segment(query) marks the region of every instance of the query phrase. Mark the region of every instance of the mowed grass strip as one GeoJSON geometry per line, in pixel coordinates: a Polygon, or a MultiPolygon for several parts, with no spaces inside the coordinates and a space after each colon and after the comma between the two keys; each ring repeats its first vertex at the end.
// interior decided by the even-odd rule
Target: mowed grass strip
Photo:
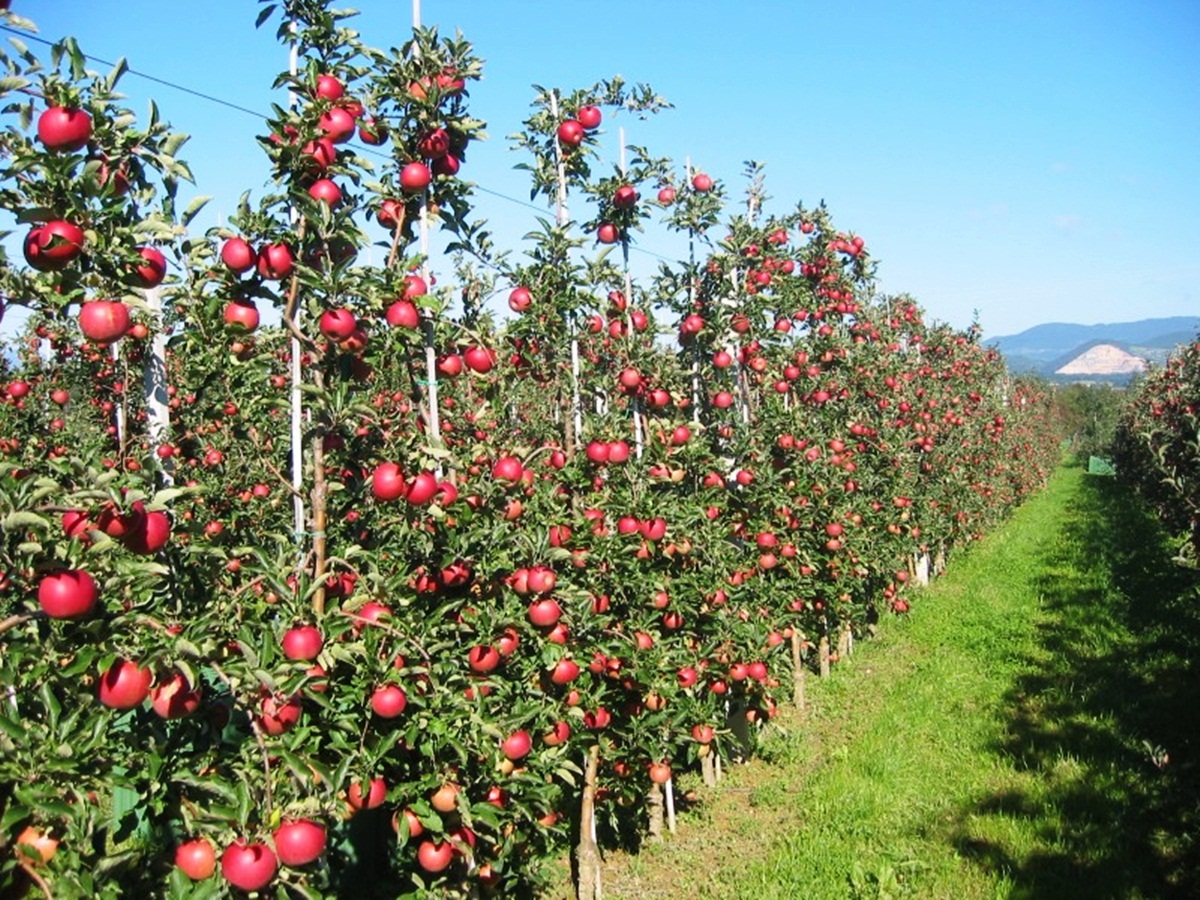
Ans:
{"type": "Polygon", "coordinates": [[[1196,837],[1200,806],[1195,759],[1200,742],[1197,672],[1200,626],[1194,574],[1170,565],[1155,526],[1111,480],[1090,480],[1077,468],[1066,468],[994,534],[953,560],[949,572],[917,600],[909,617],[887,621],[879,640],[859,644],[858,652],[812,689],[813,711],[767,741],[763,760],[736,769],[679,835],[632,858],[611,860],[608,897],[820,898],[1133,897],[1200,896],[1196,837]]]}

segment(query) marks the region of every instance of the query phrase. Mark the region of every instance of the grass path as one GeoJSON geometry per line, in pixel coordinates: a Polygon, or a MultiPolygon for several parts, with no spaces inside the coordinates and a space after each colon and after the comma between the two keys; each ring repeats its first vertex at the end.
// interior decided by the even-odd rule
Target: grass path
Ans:
{"type": "Polygon", "coordinates": [[[608,898],[1105,898],[1200,897],[1200,603],[1194,574],[1171,565],[1153,521],[1134,508],[1118,486],[1068,467],[1000,529],[959,557],[905,618],[894,620],[810,692],[813,708],[768,737],[762,759],[733,769],[666,843],[607,860],[605,889],[608,898]]]}

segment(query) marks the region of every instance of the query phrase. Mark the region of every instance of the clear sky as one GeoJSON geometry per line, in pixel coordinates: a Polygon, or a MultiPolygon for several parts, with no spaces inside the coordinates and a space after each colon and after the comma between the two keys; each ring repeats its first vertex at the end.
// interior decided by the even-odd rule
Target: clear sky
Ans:
{"type": "MultiPolygon", "coordinates": [[[[449,33],[459,27],[486,61],[484,81],[471,91],[472,111],[488,122],[489,141],[473,151],[461,174],[498,195],[527,200],[528,184],[506,139],[528,113],[533,84],[574,89],[617,74],[633,82],[647,82],[676,106],[650,122],[609,120],[603,153],[611,163],[618,151],[616,125],[625,124],[628,141],[681,162],[688,156],[740,196],[743,160],[766,162],[770,211],[825,199],[838,226],[862,235],[880,264],[882,290],[912,293],[937,318],[965,327],[977,310],[986,334],[995,337],[1049,321],[1092,323],[1200,313],[1200,3],[1195,0],[986,0],[814,2],[807,0],[609,0],[603,3],[580,0],[422,0],[422,20],[449,33]]],[[[108,61],[124,55],[133,68],[257,110],[287,101],[269,88],[288,60],[271,27],[253,28],[258,5],[251,0],[12,0],[15,11],[34,18],[46,39],[75,34],[85,52],[108,61]]],[[[264,129],[252,117],[131,76],[121,84],[139,114],[151,95],[172,125],[194,136],[181,154],[194,167],[199,192],[216,197],[201,228],[215,224],[244,190],[262,191],[268,167],[253,138],[264,129]]],[[[360,0],[355,24],[366,43],[384,48],[402,45],[412,22],[411,0],[360,0]]],[[[519,237],[534,226],[533,210],[490,194],[479,196],[478,212],[490,220],[500,245],[518,248],[519,237]]],[[[640,238],[643,249],[674,257],[679,250],[666,233],[651,229],[640,238]]]]}

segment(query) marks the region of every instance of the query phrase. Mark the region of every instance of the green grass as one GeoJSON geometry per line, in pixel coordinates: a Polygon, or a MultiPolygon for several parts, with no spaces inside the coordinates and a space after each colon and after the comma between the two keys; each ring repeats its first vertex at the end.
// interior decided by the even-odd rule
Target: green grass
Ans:
{"type": "Polygon", "coordinates": [[[1200,897],[1200,672],[1200,606],[1195,573],[1173,567],[1154,523],[1110,480],[1096,480],[1068,467],[996,533],[953,561],[949,573],[917,600],[909,617],[894,621],[812,691],[814,712],[767,744],[768,763],[737,768],[700,823],[702,838],[676,838],[640,864],[632,883],[618,871],[607,896],[688,896],[766,898],[1113,898],[1200,897]],[[664,878],[675,890],[658,890],[664,878]]]}

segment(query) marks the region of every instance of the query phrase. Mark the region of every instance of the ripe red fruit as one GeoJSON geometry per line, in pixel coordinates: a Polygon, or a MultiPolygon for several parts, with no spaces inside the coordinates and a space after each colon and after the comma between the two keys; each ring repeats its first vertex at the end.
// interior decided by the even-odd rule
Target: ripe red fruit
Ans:
{"type": "Polygon", "coordinates": [[[243,838],[239,838],[224,851],[221,858],[221,869],[223,877],[233,886],[247,892],[260,890],[270,883],[275,876],[278,866],[278,860],[274,852],[265,843],[255,843],[247,844],[243,838]]]}
{"type": "Polygon", "coordinates": [[[24,257],[30,266],[40,271],[56,271],[62,269],[82,253],[84,234],[82,229],[70,222],[63,220],[51,220],[31,229],[24,242],[23,249],[24,257]]]}
{"type": "Polygon", "coordinates": [[[709,744],[714,739],[715,733],[713,727],[709,725],[698,724],[693,726],[692,733],[693,739],[702,744],[709,744]]]}
{"type": "Polygon", "coordinates": [[[445,128],[438,127],[423,133],[418,140],[418,150],[423,157],[430,160],[442,158],[449,152],[451,143],[449,134],[445,128]]]}
{"type": "Polygon", "coordinates": [[[714,183],[711,177],[704,173],[697,173],[692,180],[692,186],[695,191],[702,193],[707,192],[712,189],[714,183]]]}
{"type": "Polygon", "coordinates": [[[324,826],[308,819],[302,819],[293,821],[285,821],[275,830],[273,837],[276,851],[281,862],[289,866],[301,866],[313,861],[323,853],[326,845],[326,830],[324,826]]]}
{"type": "Polygon", "coordinates": [[[560,720],[554,724],[549,732],[543,734],[542,739],[547,746],[558,746],[565,742],[569,739],[571,732],[570,725],[565,721],[560,720]]]}
{"type": "Polygon", "coordinates": [[[318,327],[321,333],[337,343],[346,340],[353,335],[358,326],[358,322],[353,312],[345,308],[326,309],[321,315],[318,322],[318,327]]]}
{"type": "Polygon", "coordinates": [[[579,121],[572,119],[568,119],[559,125],[557,131],[557,137],[560,143],[566,147],[571,148],[578,147],[582,142],[584,138],[585,129],[579,121]]]}
{"type": "Polygon", "coordinates": [[[104,705],[117,710],[131,709],[141,704],[149,696],[152,674],[149,669],[142,669],[133,661],[118,658],[101,676],[98,687],[99,700],[104,705]]]}
{"type": "Polygon", "coordinates": [[[524,468],[519,458],[512,456],[503,456],[496,460],[492,469],[492,475],[495,480],[514,484],[520,481],[524,472],[524,468]]]}
{"type": "Polygon", "coordinates": [[[145,289],[151,289],[161,284],[165,277],[166,271],[166,259],[162,252],[153,247],[143,247],[138,250],[143,262],[135,268],[136,279],[139,286],[145,289]]]}
{"type": "Polygon", "coordinates": [[[416,476],[406,489],[406,498],[409,503],[420,506],[430,503],[439,491],[440,487],[435,474],[428,471],[423,471],[416,476]]]}
{"type": "Polygon", "coordinates": [[[394,229],[406,218],[406,211],[403,201],[389,198],[382,201],[376,215],[378,223],[385,228],[394,229]]]}
{"type": "Polygon", "coordinates": [[[439,176],[452,177],[458,174],[462,164],[462,160],[452,154],[448,153],[431,161],[431,167],[432,173],[439,176]]]}
{"type": "Polygon", "coordinates": [[[249,243],[241,237],[234,237],[225,241],[220,254],[223,263],[232,271],[237,274],[245,273],[254,267],[257,261],[257,255],[249,243]]]}
{"type": "Polygon", "coordinates": [[[419,845],[417,853],[418,864],[426,871],[432,874],[440,872],[448,868],[453,860],[454,852],[452,844],[447,841],[435,841],[428,838],[419,845]]]}
{"type": "Polygon", "coordinates": [[[260,319],[257,308],[252,301],[232,301],[225,306],[223,317],[226,325],[235,332],[250,333],[257,329],[260,319]]]}
{"type": "Polygon", "coordinates": [[[510,735],[502,742],[501,749],[505,757],[514,762],[524,758],[531,751],[532,741],[527,731],[517,730],[510,735]]]}
{"type": "Polygon", "coordinates": [[[428,285],[423,277],[410,273],[404,277],[404,284],[403,299],[408,300],[412,300],[413,298],[426,295],[428,291],[428,285]]]}
{"type": "Polygon", "coordinates": [[[43,577],[39,583],[38,598],[40,607],[49,617],[60,619],[78,618],[90,612],[99,597],[96,582],[88,572],[81,570],[63,570],[43,577]]]}
{"type": "Polygon", "coordinates": [[[491,370],[495,361],[495,355],[493,351],[483,347],[471,346],[463,354],[464,361],[469,368],[480,374],[485,374],[491,370]]]}
{"type": "Polygon", "coordinates": [[[325,204],[332,209],[338,206],[343,198],[341,190],[335,182],[327,177],[315,180],[308,190],[309,196],[316,200],[325,204]]]}
{"type": "Polygon", "coordinates": [[[649,776],[651,781],[658,784],[664,784],[671,779],[672,773],[670,766],[665,762],[651,762],[648,767],[649,776]]]}
{"type": "Polygon", "coordinates": [[[314,141],[310,142],[303,147],[301,153],[307,158],[310,170],[317,172],[323,172],[337,160],[337,150],[332,140],[327,136],[314,141]]]}
{"type": "Polygon", "coordinates": [[[567,684],[574,680],[580,673],[580,667],[572,660],[568,658],[563,658],[555,666],[551,674],[550,679],[553,684],[562,686],[567,684]]]}
{"type": "Polygon", "coordinates": [[[369,601],[356,612],[351,614],[355,620],[355,630],[360,631],[363,626],[378,623],[384,618],[390,615],[391,611],[387,606],[376,601],[369,601]]]}
{"type": "Polygon", "coordinates": [[[605,244],[612,244],[620,241],[620,231],[617,226],[611,223],[606,222],[599,225],[596,232],[598,242],[605,244]]]}
{"type": "Polygon", "coordinates": [[[261,277],[272,280],[284,280],[292,274],[294,267],[294,260],[291,250],[286,244],[274,243],[263,247],[257,257],[257,269],[261,277]]]}
{"type": "Polygon", "coordinates": [[[72,109],[60,106],[54,106],[47,109],[40,114],[37,127],[38,138],[49,151],[75,151],[81,149],[86,145],[92,134],[92,119],[88,113],[80,109],[72,109]]]}
{"type": "Polygon", "coordinates": [[[456,354],[452,353],[443,356],[438,359],[436,365],[438,373],[450,377],[455,377],[461,374],[463,366],[462,358],[456,354]]]}
{"type": "Polygon", "coordinates": [[[492,645],[479,645],[471,648],[468,653],[468,663],[472,671],[478,674],[488,674],[497,668],[501,661],[500,652],[492,645]]]}
{"type": "Polygon", "coordinates": [[[129,309],[120,301],[96,300],[83,303],[79,315],[79,324],[84,336],[97,343],[107,344],[117,340],[125,334],[129,327],[130,321],[129,309]]]}
{"type": "Polygon", "coordinates": [[[317,76],[315,96],[321,98],[331,101],[336,101],[341,99],[344,94],[344,86],[340,80],[334,76],[326,74],[322,74],[317,76]]]}
{"type": "Polygon", "coordinates": [[[602,112],[596,105],[587,105],[579,109],[577,115],[577,120],[582,127],[589,131],[598,128],[602,120],[602,112]]]}
{"type": "Polygon", "coordinates": [[[347,795],[348,801],[352,808],[356,810],[377,808],[383,804],[387,794],[387,784],[383,778],[373,778],[368,785],[366,794],[363,793],[363,786],[357,782],[353,783],[348,790],[347,795]]]}
{"type": "Polygon", "coordinates": [[[164,719],[174,719],[186,717],[194,712],[199,707],[202,697],[199,689],[193,689],[184,675],[179,672],[175,672],[154,686],[150,693],[152,707],[155,713],[164,719]]]}
{"type": "Polygon", "coordinates": [[[179,845],[176,850],[174,860],[176,867],[193,880],[202,880],[210,877],[214,874],[216,867],[216,859],[215,848],[206,838],[197,838],[179,845]]]}
{"type": "Polygon", "coordinates": [[[625,209],[633,207],[637,202],[639,198],[639,194],[635,188],[630,185],[622,185],[615,190],[612,201],[614,206],[618,208],[625,209]]]}
{"type": "Polygon", "coordinates": [[[319,654],[323,645],[323,635],[319,629],[311,625],[304,625],[291,628],[284,634],[281,643],[284,654],[289,660],[298,661],[313,661],[319,654]]]}
{"type": "Polygon", "coordinates": [[[658,191],[657,198],[659,203],[665,206],[672,205],[676,198],[676,192],[674,188],[670,186],[665,186],[658,191]]]}
{"type": "Polygon", "coordinates": [[[371,699],[371,706],[374,713],[382,718],[395,718],[403,713],[407,705],[407,697],[403,690],[396,685],[389,684],[378,687],[374,690],[371,699]]]}
{"type": "Polygon", "coordinates": [[[392,327],[401,327],[413,329],[417,328],[419,324],[419,313],[416,306],[410,300],[401,299],[392,303],[386,311],[386,320],[392,327]]]}
{"type": "Polygon", "coordinates": [[[371,117],[360,120],[358,131],[359,139],[365,144],[376,146],[382,145],[387,140],[387,130],[382,123],[371,117]]]}
{"type": "Polygon", "coordinates": [[[257,719],[259,725],[268,735],[277,736],[289,730],[298,722],[302,711],[301,701],[296,696],[285,698],[269,694],[263,697],[260,707],[261,711],[257,719]]]}
{"type": "Polygon", "coordinates": [[[348,140],[355,132],[356,124],[354,116],[343,107],[333,107],[321,115],[318,121],[318,126],[326,139],[334,143],[342,143],[348,140]]]}
{"type": "Polygon", "coordinates": [[[418,193],[426,189],[432,181],[432,175],[428,166],[423,163],[414,161],[405,165],[400,174],[400,183],[403,190],[408,193],[418,193]]]}
{"type": "Polygon", "coordinates": [[[558,622],[562,614],[562,609],[556,601],[550,598],[546,598],[532,603],[528,609],[528,617],[532,624],[539,627],[552,627],[558,622]]]}
{"type": "Polygon", "coordinates": [[[406,496],[408,488],[398,463],[386,462],[376,466],[372,478],[372,492],[377,500],[390,501],[406,496]]]}
{"type": "Polygon", "coordinates": [[[510,294],[508,300],[509,307],[515,312],[525,312],[530,306],[532,302],[532,295],[528,288],[522,287],[516,287],[510,294]]]}

